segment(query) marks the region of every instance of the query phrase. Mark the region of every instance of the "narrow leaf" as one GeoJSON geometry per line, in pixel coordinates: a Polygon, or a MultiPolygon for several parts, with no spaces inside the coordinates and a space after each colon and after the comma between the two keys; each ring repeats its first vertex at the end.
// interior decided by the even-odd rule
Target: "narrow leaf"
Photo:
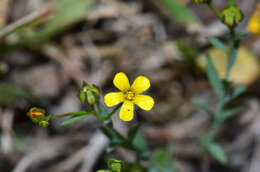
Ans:
{"type": "Polygon", "coordinates": [[[12,84],[0,84],[0,105],[7,105],[15,102],[16,101],[20,101],[22,99],[31,100],[36,98],[27,90],[19,86],[12,84]]]}
{"type": "Polygon", "coordinates": [[[240,112],[243,108],[243,106],[239,106],[235,107],[231,109],[225,110],[223,113],[223,118],[226,119],[233,117],[235,115],[240,112]]]}
{"type": "Polygon", "coordinates": [[[56,13],[54,14],[52,18],[50,18],[48,22],[39,29],[34,32],[28,37],[24,39],[22,43],[26,43],[34,41],[44,41],[49,39],[58,33],[67,29],[73,24],[85,18],[87,13],[92,5],[94,1],[92,0],[58,0],[57,3],[54,8],[56,13]]]}
{"type": "Polygon", "coordinates": [[[100,102],[97,103],[98,107],[99,114],[101,114],[103,118],[106,118],[109,113],[105,106],[100,102]]]}
{"type": "Polygon", "coordinates": [[[222,164],[226,164],[227,162],[227,158],[226,154],[223,150],[220,145],[216,144],[211,144],[209,147],[209,151],[212,156],[222,164]]]}
{"type": "Polygon", "coordinates": [[[235,88],[231,96],[233,97],[231,98],[236,98],[242,94],[247,90],[245,87],[238,87],[236,88],[235,88]]]}
{"type": "Polygon", "coordinates": [[[234,6],[235,5],[235,1],[237,0],[228,0],[228,5],[230,6],[234,6]]]}
{"type": "Polygon", "coordinates": [[[130,130],[129,128],[128,135],[128,139],[131,143],[132,142],[136,135],[139,129],[139,127],[137,126],[132,127],[130,130]]]}
{"type": "Polygon", "coordinates": [[[61,125],[62,126],[66,126],[71,124],[80,120],[82,120],[91,115],[92,114],[84,114],[82,115],[76,116],[62,122],[61,125]]]}
{"type": "Polygon", "coordinates": [[[146,139],[145,139],[143,134],[141,130],[139,129],[138,129],[135,134],[135,138],[134,136],[132,143],[133,141],[133,145],[139,150],[142,151],[148,150],[146,139]]]}
{"type": "Polygon", "coordinates": [[[224,100],[226,102],[224,103],[229,103],[233,101],[235,99],[241,95],[246,91],[248,90],[244,87],[238,87],[234,89],[231,95],[224,100]]]}
{"type": "Polygon", "coordinates": [[[215,116],[215,113],[209,108],[207,104],[204,103],[206,102],[204,102],[200,99],[196,98],[192,98],[192,100],[191,100],[193,104],[197,105],[199,107],[204,110],[211,116],[215,116]]]}
{"type": "Polygon", "coordinates": [[[211,85],[213,88],[215,92],[218,96],[220,99],[224,98],[225,92],[224,86],[220,78],[219,77],[214,65],[210,57],[209,56],[208,54],[207,56],[206,68],[207,70],[207,75],[211,85]]]}
{"type": "Polygon", "coordinates": [[[101,129],[104,134],[110,139],[113,144],[120,144],[124,142],[125,142],[125,140],[120,133],[119,134],[116,130],[104,127],[101,128],[101,129]]]}
{"type": "Polygon", "coordinates": [[[227,52],[227,50],[226,46],[223,42],[216,38],[212,37],[208,37],[207,39],[209,42],[211,44],[217,48],[218,48],[223,51],[226,52],[227,52]]]}
{"type": "Polygon", "coordinates": [[[235,38],[235,39],[239,40],[243,38],[247,37],[250,35],[248,33],[238,32],[240,33],[236,33],[235,38]]]}
{"type": "Polygon", "coordinates": [[[199,142],[201,146],[205,149],[205,151],[209,152],[211,156],[221,163],[224,164],[228,163],[227,162],[227,158],[226,154],[223,150],[220,145],[213,143],[211,141],[208,137],[200,136],[199,138],[199,142]]]}
{"type": "Polygon", "coordinates": [[[237,40],[236,41],[235,40],[233,44],[232,42],[232,44],[229,51],[230,51],[228,57],[228,61],[226,75],[226,77],[227,79],[230,73],[230,71],[234,64],[237,56],[239,47],[239,42],[241,41],[237,40]]]}
{"type": "Polygon", "coordinates": [[[159,0],[159,2],[163,4],[169,11],[176,20],[182,23],[197,23],[198,21],[197,19],[190,9],[189,9],[185,6],[181,4],[179,0],[159,0]]]}

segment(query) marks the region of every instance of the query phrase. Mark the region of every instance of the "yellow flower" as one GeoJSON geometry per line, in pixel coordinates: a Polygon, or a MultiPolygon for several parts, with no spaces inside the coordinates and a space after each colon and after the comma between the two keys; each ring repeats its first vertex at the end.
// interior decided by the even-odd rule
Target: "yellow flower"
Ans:
{"type": "Polygon", "coordinates": [[[138,106],[144,110],[148,111],[152,109],[154,102],[153,98],[149,96],[140,94],[141,93],[147,90],[150,86],[150,82],[148,78],[144,76],[138,76],[131,86],[130,87],[129,81],[127,77],[123,72],[120,72],[115,75],[113,82],[114,84],[121,92],[113,92],[106,94],[104,98],[105,104],[109,107],[116,105],[122,102],[123,102],[123,104],[119,114],[120,119],[124,121],[130,121],[133,119],[134,111],[134,104],[138,105],[138,106]]]}
{"type": "Polygon", "coordinates": [[[256,9],[250,18],[248,24],[248,31],[253,34],[260,35],[260,4],[258,4],[256,9]]]}

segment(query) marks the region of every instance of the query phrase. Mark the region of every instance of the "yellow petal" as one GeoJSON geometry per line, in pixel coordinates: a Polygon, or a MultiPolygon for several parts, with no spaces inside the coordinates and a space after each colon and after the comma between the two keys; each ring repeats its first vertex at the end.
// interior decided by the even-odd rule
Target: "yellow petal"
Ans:
{"type": "Polygon", "coordinates": [[[147,90],[150,86],[150,82],[148,78],[144,76],[138,76],[134,82],[131,87],[131,90],[137,94],[141,93],[147,90]]]}
{"type": "Polygon", "coordinates": [[[259,35],[260,35],[260,3],[259,3],[256,9],[250,18],[248,24],[248,31],[254,34],[259,35]]]}
{"type": "Polygon", "coordinates": [[[114,78],[113,82],[116,87],[123,92],[124,92],[130,89],[130,86],[129,81],[125,73],[121,72],[120,72],[116,74],[114,78]]]}
{"type": "Polygon", "coordinates": [[[106,94],[104,98],[104,100],[105,104],[109,107],[116,105],[122,102],[123,102],[124,98],[124,96],[122,92],[113,92],[106,94]]]}
{"type": "Polygon", "coordinates": [[[154,105],[154,99],[152,97],[145,95],[137,95],[134,100],[134,103],[144,110],[148,111],[151,110],[154,105]]]}
{"type": "Polygon", "coordinates": [[[125,101],[123,104],[122,108],[121,108],[119,116],[121,120],[126,121],[131,121],[133,119],[134,111],[133,113],[134,109],[134,105],[133,102],[129,101],[125,101]]]}

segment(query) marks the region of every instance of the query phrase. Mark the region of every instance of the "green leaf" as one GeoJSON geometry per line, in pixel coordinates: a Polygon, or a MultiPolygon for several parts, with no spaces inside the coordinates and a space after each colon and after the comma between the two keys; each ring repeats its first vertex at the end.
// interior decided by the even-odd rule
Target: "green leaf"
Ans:
{"type": "Polygon", "coordinates": [[[228,6],[231,7],[229,6],[234,6],[235,5],[235,1],[237,0],[228,0],[228,6]]]}
{"type": "Polygon", "coordinates": [[[240,33],[236,33],[235,38],[235,39],[239,40],[243,38],[247,37],[250,35],[248,33],[238,32],[240,33]]]}
{"type": "Polygon", "coordinates": [[[190,42],[188,43],[184,41],[179,40],[176,45],[178,49],[182,54],[182,56],[187,64],[190,65],[194,65],[195,63],[196,58],[198,54],[198,52],[195,46],[190,43],[190,42]]]}
{"type": "Polygon", "coordinates": [[[105,106],[100,102],[97,102],[98,109],[100,116],[101,114],[103,118],[107,118],[107,117],[109,113],[105,106]]]}
{"type": "Polygon", "coordinates": [[[113,144],[117,144],[118,145],[122,144],[126,141],[122,135],[115,130],[110,128],[102,127],[101,129],[104,134],[110,139],[113,144]]]}
{"type": "Polygon", "coordinates": [[[146,140],[141,130],[139,129],[136,131],[135,132],[133,139],[132,137],[132,142],[135,147],[141,152],[147,151],[148,149],[146,140]]]}
{"type": "Polygon", "coordinates": [[[232,42],[231,46],[229,51],[230,51],[228,55],[228,59],[227,70],[226,77],[228,77],[230,73],[230,71],[234,64],[237,56],[240,42],[239,40],[234,40],[236,41],[232,42]]]}
{"type": "Polygon", "coordinates": [[[232,99],[237,98],[238,97],[246,91],[247,91],[247,88],[243,87],[238,87],[234,89],[231,95],[232,99]]]}
{"type": "Polygon", "coordinates": [[[52,18],[44,25],[39,29],[34,32],[28,37],[23,40],[23,43],[26,43],[34,41],[44,41],[49,39],[58,33],[64,30],[64,29],[68,29],[71,25],[85,18],[87,13],[92,5],[94,1],[92,0],[58,0],[56,5],[54,9],[56,10],[56,12],[52,18]]]}
{"type": "Polygon", "coordinates": [[[87,114],[83,114],[81,115],[75,116],[62,122],[61,125],[62,126],[66,126],[71,124],[80,120],[82,120],[91,115],[91,113],[85,113],[87,114]]]}
{"type": "Polygon", "coordinates": [[[209,81],[215,92],[220,99],[224,98],[225,94],[225,91],[224,86],[220,78],[219,77],[214,65],[210,57],[208,56],[210,55],[207,55],[206,60],[206,66],[207,74],[209,81]]]}
{"type": "Polygon", "coordinates": [[[118,145],[121,145],[118,143],[113,143],[111,141],[106,149],[106,152],[109,153],[113,152],[118,145]]]}
{"type": "Polygon", "coordinates": [[[226,52],[227,52],[227,50],[226,46],[223,42],[216,38],[212,37],[207,37],[207,39],[209,42],[210,43],[217,48],[218,48],[223,51],[226,52]]]}
{"type": "Polygon", "coordinates": [[[217,160],[222,164],[226,164],[228,160],[227,159],[226,153],[224,152],[220,145],[216,144],[211,144],[209,148],[209,151],[213,157],[217,160]]]}
{"type": "Polygon", "coordinates": [[[129,129],[128,134],[128,138],[129,142],[132,142],[133,140],[136,136],[136,134],[137,134],[139,130],[139,126],[133,126],[133,127],[129,129]]]}
{"type": "Polygon", "coordinates": [[[172,159],[170,152],[165,149],[160,149],[156,151],[152,154],[152,155],[149,161],[151,161],[148,163],[150,163],[148,171],[151,172],[177,172],[176,168],[172,165],[173,160],[172,159]]]}
{"type": "Polygon", "coordinates": [[[22,99],[31,100],[35,98],[29,91],[23,88],[13,84],[0,84],[0,105],[8,105],[15,102],[16,101],[20,101],[22,99]]]}
{"type": "Polygon", "coordinates": [[[194,14],[193,14],[191,10],[190,10],[185,6],[181,4],[179,0],[159,0],[169,11],[176,20],[181,23],[197,23],[198,21],[194,14]]]}
{"type": "Polygon", "coordinates": [[[228,109],[224,111],[222,115],[223,115],[224,120],[232,117],[238,113],[243,109],[243,106],[240,105],[236,107],[231,108],[233,109],[228,109]]]}
{"type": "Polygon", "coordinates": [[[192,98],[191,100],[193,104],[197,105],[199,107],[204,110],[211,116],[215,116],[215,113],[209,108],[207,104],[204,103],[206,102],[204,102],[200,99],[196,98],[192,98]]]}
{"type": "Polygon", "coordinates": [[[234,89],[231,95],[225,98],[224,101],[226,104],[231,102],[235,99],[241,95],[246,91],[248,90],[244,87],[238,87],[234,89]]]}
{"type": "Polygon", "coordinates": [[[216,160],[222,164],[226,164],[227,162],[227,158],[226,154],[221,147],[221,146],[215,143],[212,143],[210,139],[206,137],[201,136],[200,138],[199,136],[199,142],[202,147],[208,152],[210,153],[212,157],[216,159],[216,160]]]}

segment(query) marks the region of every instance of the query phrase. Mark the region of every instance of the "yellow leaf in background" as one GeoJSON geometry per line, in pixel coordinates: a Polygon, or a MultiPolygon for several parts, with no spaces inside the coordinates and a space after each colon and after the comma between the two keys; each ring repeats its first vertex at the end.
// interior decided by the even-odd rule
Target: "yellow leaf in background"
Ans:
{"type": "MultiPolygon", "coordinates": [[[[236,61],[234,65],[231,70],[230,77],[229,79],[233,81],[235,85],[248,86],[250,85],[258,79],[260,71],[260,67],[258,59],[248,48],[244,47],[240,47],[236,61]]],[[[223,78],[225,77],[227,62],[227,56],[224,52],[217,48],[211,48],[208,52],[213,62],[220,77],[223,78]]],[[[197,59],[197,63],[199,67],[205,71],[206,65],[206,58],[205,54],[203,55],[202,55],[197,59]]]]}

